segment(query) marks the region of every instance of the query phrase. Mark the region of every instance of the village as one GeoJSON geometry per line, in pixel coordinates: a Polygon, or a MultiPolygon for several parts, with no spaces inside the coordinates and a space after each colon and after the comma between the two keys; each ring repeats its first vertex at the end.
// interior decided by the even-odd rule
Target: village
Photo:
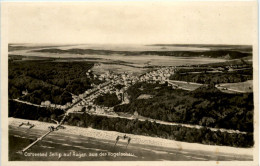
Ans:
{"type": "MultiPolygon", "coordinates": [[[[113,111],[113,107],[107,107],[100,105],[96,105],[94,102],[97,97],[104,94],[111,93],[109,94],[116,93],[117,97],[121,102],[120,104],[125,104],[129,103],[129,99],[128,95],[125,91],[131,86],[138,82],[143,82],[154,83],[159,82],[161,85],[169,81],[169,77],[173,74],[177,67],[173,67],[160,67],[139,76],[134,75],[130,72],[125,72],[122,74],[115,73],[110,71],[106,71],[106,72],[99,75],[93,74],[91,69],[86,72],[86,77],[94,77],[104,82],[97,85],[92,83],[92,88],[87,90],[82,94],[76,95],[71,93],[72,97],[72,102],[69,102],[64,105],[53,104],[49,101],[45,101],[41,102],[41,107],[48,107],[60,109],[67,110],[68,113],[74,112],[81,113],[85,112],[90,114],[107,115],[118,115],[113,111]],[[116,87],[120,84],[119,88],[116,87]]],[[[177,86],[173,84],[168,84],[168,86],[172,86],[174,89],[177,86]]]]}
{"type": "MultiPolygon", "coordinates": [[[[122,102],[119,104],[125,104],[129,103],[129,97],[126,91],[128,88],[138,82],[156,83],[163,84],[167,83],[167,85],[175,89],[193,90],[203,85],[198,83],[172,80],[170,80],[170,76],[174,74],[178,69],[192,68],[188,66],[177,67],[171,66],[163,67],[157,67],[152,70],[138,76],[135,75],[131,72],[116,73],[111,71],[106,71],[101,74],[93,74],[93,70],[89,70],[85,73],[87,77],[93,77],[98,79],[104,83],[96,85],[97,84],[91,84],[92,88],[85,91],[84,93],[77,95],[71,93],[72,97],[72,102],[69,102],[64,105],[53,104],[49,101],[43,101],[41,104],[42,107],[50,107],[59,109],[68,110],[67,112],[74,112],[81,113],[85,112],[90,114],[107,115],[112,115],[116,116],[118,114],[113,111],[113,107],[107,107],[100,105],[95,104],[94,102],[97,97],[106,94],[116,94],[117,98],[122,102]]],[[[227,66],[228,72],[236,70],[242,70],[239,68],[247,66],[229,65],[231,66],[227,66]]],[[[219,72],[223,72],[224,68],[222,67],[216,67],[206,72],[212,73],[219,72]]],[[[227,88],[221,88],[221,90],[227,90],[227,88]]],[[[216,85],[216,87],[220,88],[220,85],[216,85]]],[[[192,73],[199,73],[197,72],[189,72],[192,73]]]]}

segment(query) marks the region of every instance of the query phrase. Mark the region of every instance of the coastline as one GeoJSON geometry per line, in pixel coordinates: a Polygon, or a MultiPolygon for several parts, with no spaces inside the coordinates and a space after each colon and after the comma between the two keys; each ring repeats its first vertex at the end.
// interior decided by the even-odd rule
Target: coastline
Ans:
{"type": "MultiPolygon", "coordinates": [[[[175,148],[181,150],[199,150],[203,151],[219,153],[223,153],[235,155],[245,155],[252,156],[253,154],[253,147],[251,148],[240,148],[224,146],[207,145],[195,143],[191,143],[172,140],[165,139],[156,137],[143,136],[141,135],[127,134],[127,136],[131,137],[131,143],[134,144],[139,144],[155,146],[162,147],[171,148],[175,148]]],[[[115,140],[118,135],[122,136],[126,133],[122,133],[114,131],[99,130],[91,128],[85,128],[73,126],[66,125],[62,125],[67,129],[61,129],[57,131],[54,132],[58,133],[69,134],[87,137],[106,140],[115,141],[115,140]]],[[[8,118],[8,122],[9,126],[19,126],[23,121],[24,123],[31,122],[29,123],[36,125],[32,128],[34,129],[43,130],[47,131],[49,126],[53,125],[55,124],[50,123],[42,122],[34,120],[30,120],[14,118],[8,118]]]]}

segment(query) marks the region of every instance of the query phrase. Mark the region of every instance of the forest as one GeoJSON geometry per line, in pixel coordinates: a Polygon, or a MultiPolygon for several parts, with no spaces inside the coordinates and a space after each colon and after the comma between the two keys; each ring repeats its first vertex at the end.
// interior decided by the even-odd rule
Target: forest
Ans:
{"type": "Polygon", "coordinates": [[[119,100],[118,99],[116,94],[114,93],[105,93],[107,94],[100,95],[95,99],[94,104],[103,106],[108,107],[112,107],[116,105],[120,104],[121,101],[119,100]]]}
{"type": "Polygon", "coordinates": [[[89,62],[61,62],[45,61],[9,61],[9,73],[8,77],[9,81],[9,98],[12,99],[20,98],[20,99],[34,103],[39,105],[43,101],[49,100],[51,103],[60,104],[65,104],[72,101],[71,93],[77,95],[82,93],[91,88],[92,88],[91,83],[98,84],[102,81],[94,78],[92,72],[87,77],[86,72],[93,67],[94,64],[89,62]],[[23,96],[22,92],[27,90],[28,94],[24,95],[23,96]]]}
{"type": "Polygon", "coordinates": [[[25,119],[34,120],[38,120],[46,122],[52,122],[50,118],[54,119],[59,118],[57,117],[63,114],[64,114],[64,110],[51,108],[49,107],[38,107],[22,103],[17,102],[15,101],[9,100],[8,106],[9,106],[8,116],[11,117],[25,119]]]}
{"type": "Polygon", "coordinates": [[[214,84],[227,83],[231,83],[244,82],[248,80],[252,80],[253,78],[252,74],[246,74],[249,72],[244,71],[244,74],[241,74],[242,70],[240,73],[235,72],[229,73],[205,73],[207,72],[201,73],[195,73],[197,74],[189,73],[176,73],[170,76],[171,81],[172,80],[176,80],[190,82],[194,82],[204,84],[214,84]]]}
{"type": "Polygon", "coordinates": [[[166,84],[162,85],[160,84],[138,83],[128,88],[127,92],[130,97],[130,103],[114,107],[114,112],[125,112],[133,114],[136,111],[139,115],[155,119],[171,122],[200,125],[208,127],[222,128],[238,130],[242,131],[253,132],[253,111],[254,107],[253,98],[253,93],[237,94],[227,94],[220,91],[216,88],[214,86],[206,85],[199,88],[194,91],[187,91],[179,89],[173,89],[166,84]],[[148,94],[153,96],[153,98],[145,99],[137,99],[142,94],[148,94]]]}

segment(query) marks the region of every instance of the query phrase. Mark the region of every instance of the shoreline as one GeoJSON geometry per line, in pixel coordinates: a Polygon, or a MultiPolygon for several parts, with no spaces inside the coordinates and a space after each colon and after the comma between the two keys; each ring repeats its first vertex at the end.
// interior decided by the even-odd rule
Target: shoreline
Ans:
{"type": "MultiPolygon", "coordinates": [[[[222,153],[237,155],[244,155],[253,156],[253,153],[254,147],[250,148],[242,148],[223,146],[212,145],[208,145],[196,143],[191,143],[172,140],[170,140],[162,138],[139,135],[130,134],[126,133],[127,134],[127,136],[131,137],[131,143],[134,144],[139,144],[155,146],[160,147],[171,148],[175,148],[181,150],[199,150],[207,152],[222,153]]],[[[115,140],[118,135],[123,136],[125,133],[122,133],[115,131],[99,130],[91,128],[85,128],[73,126],[66,125],[62,125],[67,129],[61,129],[57,131],[54,132],[58,133],[69,134],[87,137],[106,140],[115,141],[115,140]]],[[[39,122],[41,121],[34,120],[30,120],[14,118],[8,118],[8,125],[11,126],[17,126],[17,127],[23,122],[25,123],[30,122],[30,123],[35,125],[32,129],[45,130],[47,131],[49,126],[54,125],[53,123],[39,122]]]]}

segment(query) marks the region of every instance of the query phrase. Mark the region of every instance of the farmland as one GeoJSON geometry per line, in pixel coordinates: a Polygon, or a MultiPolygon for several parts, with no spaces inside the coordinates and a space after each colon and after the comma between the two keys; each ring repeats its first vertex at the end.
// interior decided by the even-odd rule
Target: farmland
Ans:
{"type": "Polygon", "coordinates": [[[216,87],[222,91],[229,91],[230,93],[234,92],[232,93],[252,93],[253,91],[253,80],[248,80],[248,81],[236,83],[230,83],[220,84],[216,86],[216,87]]]}
{"type": "Polygon", "coordinates": [[[116,73],[117,74],[123,74],[125,72],[129,73],[133,73],[135,75],[139,75],[144,73],[149,70],[149,68],[145,68],[130,66],[119,64],[98,64],[100,65],[95,65],[92,70],[93,70],[93,73],[98,75],[103,74],[109,71],[112,72],[116,73]]]}
{"type": "Polygon", "coordinates": [[[192,91],[202,86],[203,84],[196,83],[190,82],[178,81],[174,80],[170,80],[167,82],[173,85],[177,87],[176,88],[187,90],[192,91]]]}

